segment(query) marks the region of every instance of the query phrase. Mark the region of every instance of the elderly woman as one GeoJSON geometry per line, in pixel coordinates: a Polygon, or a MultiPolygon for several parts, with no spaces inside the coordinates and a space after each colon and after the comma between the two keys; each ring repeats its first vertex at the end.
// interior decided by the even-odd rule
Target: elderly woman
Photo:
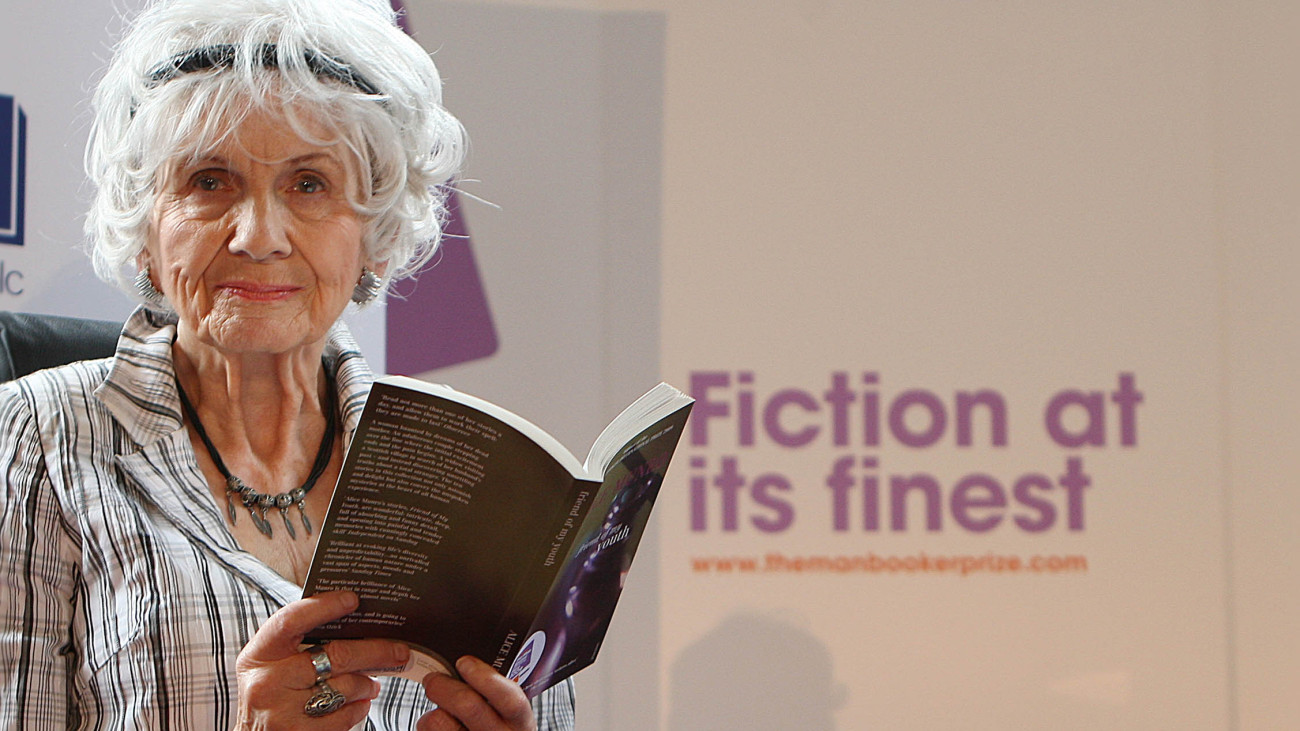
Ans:
{"type": "Polygon", "coordinates": [[[373,376],[338,319],[350,302],[367,303],[392,279],[418,269],[438,239],[445,204],[438,187],[457,169],[463,145],[460,125],[441,107],[439,78],[429,56],[397,28],[386,0],[163,0],[146,8],[118,49],[96,93],[88,169],[98,192],[88,220],[97,271],[144,301],[126,324],[115,356],[33,374],[0,390],[0,532],[0,725],[47,728],[318,728],[523,729],[572,727],[572,688],[563,684],[530,703],[517,686],[472,657],[459,661],[460,680],[436,674],[418,684],[371,675],[406,662],[406,646],[383,640],[342,641],[301,650],[305,633],[356,608],[356,595],[342,592],[301,599],[301,588],[346,447],[373,376]]]}

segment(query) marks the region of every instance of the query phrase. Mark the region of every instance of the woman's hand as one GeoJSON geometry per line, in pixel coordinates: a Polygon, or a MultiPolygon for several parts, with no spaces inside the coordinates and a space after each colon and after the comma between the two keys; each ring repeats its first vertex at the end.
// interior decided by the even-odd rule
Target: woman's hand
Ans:
{"type": "Polygon", "coordinates": [[[345,697],[347,703],[334,712],[313,719],[303,711],[308,700],[318,691],[316,670],[309,654],[299,648],[304,636],[318,626],[356,610],[358,599],[353,592],[329,592],[290,603],[271,616],[239,654],[236,664],[239,711],[237,729],[348,729],[362,721],[368,713],[370,702],[379,693],[379,684],[364,673],[406,664],[410,650],[403,644],[385,640],[350,640],[329,643],[327,653],[331,669],[327,684],[345,697]]]}
{"type": "Polygon", "coordinates": [[[417,731],[536,731],[537,723],[530,704],[519,685],[505,677],[490,666],[477,658],[466,656],[458,661],[456,667],[464,681],[439,673],[430,673],[423,681],[427,697],[439,707],[422,717],[417,724],[417,731]]]}

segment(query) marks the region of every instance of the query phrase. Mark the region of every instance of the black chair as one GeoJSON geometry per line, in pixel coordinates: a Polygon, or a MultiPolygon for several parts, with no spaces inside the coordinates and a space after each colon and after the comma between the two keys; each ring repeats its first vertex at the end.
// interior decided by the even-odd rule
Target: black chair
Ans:
{"type": "Polygon", "coordinates": [[[76,361],[110,356],[114,353],[123,323],[58,316],[0,311],[0,382],[11,380],[35,371],[76,361]]]}

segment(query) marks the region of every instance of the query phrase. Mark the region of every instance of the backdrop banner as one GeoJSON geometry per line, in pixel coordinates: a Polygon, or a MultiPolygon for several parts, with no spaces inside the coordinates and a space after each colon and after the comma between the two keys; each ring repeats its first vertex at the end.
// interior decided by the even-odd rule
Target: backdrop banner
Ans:
{"type": "MultiPolygon", "coordinates": [[[[1208,18],[1173,7],[1114,3],[1084,13],[1066,4],[923,3],[832,4],[748,13],[715,43],[678,36],[670,56],[693,73],[671,78],[670,92],[693,101],[689,114],[669,115],[668,188],[664,259],[664,367],[697,398],[685,451],[662,492],[662,624],[666,729],[762,728],[931,730],[1228,728],[1229,697],[1221,331],[1218,277],[1209,59],[1201,32],[1208,18]],[[755,117],[736,111],[760,77],[782,98],[755,117]],[[700,137],[690,163],[672,147],[700,137]],[[783,28],[793,46],[760,49],[783,28]]],[[[669,25],[702,33],[707,21],[684,10],[669,25]]]]}

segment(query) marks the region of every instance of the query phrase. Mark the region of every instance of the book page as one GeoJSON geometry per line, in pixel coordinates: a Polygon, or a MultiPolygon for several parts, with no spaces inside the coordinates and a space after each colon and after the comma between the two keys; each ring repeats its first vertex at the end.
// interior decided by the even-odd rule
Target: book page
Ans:
{"type": "Polygon", "coordinates": [[[610,465],[614,464],[629,448],[634,436],[642,433],[650,425],[670,414],[693,403],[693,399],[669,384],[661,382],[624,409],[602,432],[593,443],[584,466],[585,470],[596,479],[601,479],[610,465]]]}

